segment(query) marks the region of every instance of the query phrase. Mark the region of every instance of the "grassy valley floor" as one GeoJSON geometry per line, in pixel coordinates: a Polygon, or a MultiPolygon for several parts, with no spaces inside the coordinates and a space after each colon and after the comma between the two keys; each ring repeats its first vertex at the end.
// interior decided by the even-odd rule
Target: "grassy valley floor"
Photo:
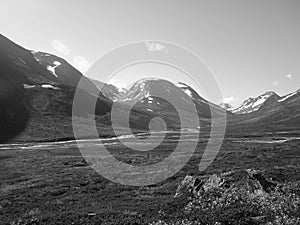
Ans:
{"type": "MultiPolygon", "coordinates": [[[[148,224],[152,222],[161,220],[161,210],[169,207],[172,211],[181,210],[187,204],[186,200],[176,200],[174,196],[177,188],[187,174],[211,174],[246,169],[253,169],[260,170],[266,177],[278,182],[295,182],[300,181],[300,140],[291,138],[286,141],[280,141],[283,135],[276,137],[262,136],[258,138],[243,134],[243,138],[231,136],[225,139],[222,148],[214,161],[206,171],[198,172],[198,166],[203,151],[208,141],[204,138],[200,138],[197,149],[187,165],[171,178],[154,185],[138,187],[126,186],[114,183],[102,177],[89,167],[74,143],[48,144],[38,143],[30,145],[0,145],[0,218],[1,224],[148,224]]],[[[110,152],[117,158],[127,163],[137,164],[148,164],[160,161],[170,154],[176,143],[170,139],[162,144],[154,151],[148,154],[141,152],[132,152],[118,144],[109,145],[110,152]]]]}

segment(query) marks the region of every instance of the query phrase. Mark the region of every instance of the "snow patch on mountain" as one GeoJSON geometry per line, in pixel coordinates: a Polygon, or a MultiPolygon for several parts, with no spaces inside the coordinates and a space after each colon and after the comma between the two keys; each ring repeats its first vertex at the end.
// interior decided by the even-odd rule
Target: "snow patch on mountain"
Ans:
{"type": "MultiPolygon", "coordinates": [[[[46,69],[56,77],[58,77],[58,75],[56,73],[56,68],[61,65],[61,62],[57,61],[54,61],[51,65],[47,65],[46,68],[46,69]]],[[[51,55],[46,53],[44,53],[37,51],[31,51],[32,54],[34,58],[38,63],[42,65],[43,64],[41,60],[38,55],[41,55],[43,57],[51,57],[51,55]]]]}
{"type": "MultiPolygon", "coordinates": [[[[185,91],[185,95],[186,94],[191,98],[193,98],[194,97],[192,91],[191,92],[191,87],[190,87],[187,85],[181,82],[177,82],[179,83],[174,83],[176,87],[180,88],[184,93],[185,91]]],[[[185,100],[184,97],[183,100],[185,100]]]]}
{"type": "Polygon", "coordinates": [[[24,89],[31,89],[36,87],[40,87],[48,89],[58,90],[61,89],[50,84],[42,84],[41,86],[37,85],[25,84],[23,84],[24,89]]]}
{"type": "Polygon", "coordinates": [[[229,110],[234,113],[238,113],[242,114],[249,113],[259,110],[260,108],[266,101],[268,99],[273,95],[276,94],[273,92],[266,92],[266,93],[256,98],[250,98],[242,103],[242,105],[235,107],[229,110]]]}
{"type": "Polygon", "coordinates": [[[299,91],[295,91],[297,92],[294,92],[285,96],[282,97],[282,98],[277,101],[279,102],[283,102],[288,99],[297,94],[299,91]]]}
{"type": "Polygon", "coordinates": [[[40,86],[43,88],[50,89],[59,90],[59,88],[49,84],[44,84],[40,86]]]}
{"type": "Polygon", "coordinates": [[[47,65],[47,67],[46,67],[48,71],[50,71],[54,76],[58,77],[58,76],[55,71],[56,68],[61,65],[61,63],[57,61],[55,61],[54,60],[53,65],[47,65]]]}
{"type": "Polygon", "coordinates": [[[271,96],[269,95],[264,95],[262,96],[252,104],[252,107],[256,108],[257,106],[258,108],[271,96]]]}
{"type": "Polygon", "coordinates": [[[179,82],[174,84],[176,85],[176,86],[180,88],[188,88],[188,86],[186,84],[179,82]]]}
{"type": "Polygon", "coordinates": [[[30,89],[36,87],[36,85],[24,84],[23,85],[24,89],[30,89]]]}
{"type": "Polygon", "coordinates": [[[193,97],[192,92],[189,90],[187,89],[183,91],[185,92],[185,93],[191,97],[193,97]]]}

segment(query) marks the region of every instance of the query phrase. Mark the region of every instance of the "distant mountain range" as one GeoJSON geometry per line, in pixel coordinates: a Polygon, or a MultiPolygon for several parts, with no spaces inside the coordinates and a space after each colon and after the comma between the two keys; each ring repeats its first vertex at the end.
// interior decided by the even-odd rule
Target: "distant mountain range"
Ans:
{"type": "MultiPolygon", "coordinates": [[[[173,83],[166,80],[150,78],[140,80],[133,84],[129,90],[121,89],[109,84],[87,78],[65,60],[52,54],[28,50],[16,44],[0,34],[0,104],[1,108],[0,115],[0,142],[11,140],[25,141],[32,140],[54,140],[66,138],[73,138],[72,121],[72,104],[78,81],[84,82],[85,89],[78,90],[81,105],[76,107],[73,113],[86,132],[85,138],[90,136],[89,129],[90,125],[86,122],[90,115],[95,115],[99,136],[114,135],[111,125],[110,116],[112,104],[118,104],[120,112],[117,114],[121,117],[132,102],[136,102],[130,114],[130,124],[132,129],[137,132],[149,130],[149,121],[153,118],[159,116],[165,120],[169,129],[181,129],[179,114],[169,102],[154,95],[160,94],[171,97],[177,101],[181,111],[186,118],[190,117],[191,102],[194,104],[202,127],[209,126],[212,115],[216,117],[226,112],[229,127],[238,127],[243,126],[252,127],[263,126],[282,129],[290,128],[299,125],[300,119],[300,92],[298,91],[282,97],[273,92],[268,92],[256,98],[249,98],[237,107],[231,107],[228,103],[220,106],[214,104],[201,97],[195,90],[183,83],[173,83]],[[93,102],[97,102],[94,111],[88,110],[93,102]],[[100,89],[101,91],[98,96],[93,95],[100,89]]],[[[192,120],[187,128],[199,129],[192,120]]],[[[161,124],[155,124],[156,129],[161,129],[161,124]]],[[[124,124],[119,124],[121,130],[124,124]]]]}
{"type": "Polygon", "coordinates": [[[276,92],[270,91],[265,93],[255,98],[249,98],[246,100],[240,105],[236,107],[234,107],[227,103],[221,103],[220,106],[225,109],[233,113],[240,114],[244,114],[251,113],[257,111],[261,108],[263,108],[267,106],[268,105],[272,107],[285,104],[286,102],[291,100],[295,98],[300,95],[300,88],[299,90],[284,96],[280,96],[275,93],[276,92]]]}

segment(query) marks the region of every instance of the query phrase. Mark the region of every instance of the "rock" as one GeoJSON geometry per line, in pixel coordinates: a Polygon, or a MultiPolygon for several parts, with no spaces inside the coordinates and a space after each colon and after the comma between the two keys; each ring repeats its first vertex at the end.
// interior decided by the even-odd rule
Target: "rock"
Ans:
{"type": "Polygon", "coordinates": [[[61,188],[63,189],[55,189],[50,191],[50,195],[55,196],[57,196],[65,194],[67,191],[67,189],[65,188],[61,188]]]}
{"type": "Polygon", "coordinates": [[[276,183],[268,180],[258,171],[254,170],[247,170],[249,176],[249,180],[252,180],[255,184],[251,187],[252,191],[260,190],[260,191],[269,193],[271,191],[275,190],[275,188],[277,185],[276,183]],[[254,189],[253,187],[254,185],[254,189]]]}
{"type": "Polygon", "coordinates": [[[84,167],[88,166],[88,163],[84,160],[80,160],[82,161],[78,161],[73,164],[73,167],[84,167]]]}
{"type": "Polygon", "coordinates": [[[213,188],[229,188],[232,186],[245,187],[251,193],[259,194],[264,193],[268,193],[274,190],[277,184],[273,182],[268,180],[264,177],[260,171],[254,170],[241,170],[237,171],[233,171],[225,173],[218,175],[217,174],[200,176],[186,176],[182,182],[177,189],[174,197],[178,197],[184,194],[193,195],[202,192],[206,192],[213,188]]]}
{"type": "Polygon", "coordinates": [[[185,193],[194,193],[199,191],[203,185],[204,183],[200,178],[196,177],[194,177],[189,175],[187,176],[186,176],[182,182],[178,187],[177,189],[174,197],[178,197],[185,193]]]}

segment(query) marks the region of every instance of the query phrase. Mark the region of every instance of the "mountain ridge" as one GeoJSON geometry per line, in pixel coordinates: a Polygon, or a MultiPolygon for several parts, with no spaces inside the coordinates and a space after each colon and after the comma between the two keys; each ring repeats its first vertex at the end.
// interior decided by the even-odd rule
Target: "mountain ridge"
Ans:
{"type": "Polygon", "coordinates": [[[259,109],[264,107],[269,104],[273,104],[274,106],[291,98],[299,93],[300,93],[300,89],[298,89],[298,90],[282,96],[279,96],[276,92],[272,91],[268,91],[262,94],[257,97],[251,97],[245,100],[239,105],[234,107],[228,103],[222,103],[218,105],[222,107],[225,108],[229,111],[236,114],[245,114],[252,113],[256,111],[259,111],[259,109]]]}
{"type": "MultiPolygon", "coordinates": [[[[157,78],[144,78],[134,83],[129,90],[119,90],[115,86],[87,78],[65,60],[57,56],[48,53],[28,50],[18,45],[1,35],[0,36],[0,61],[1,65],[0,72],[0,104],[1,108],[0,117],[0,141],[4,142],[16,138],[21,139],[26,136],[28,141],[47,137],[72,138],[72,116],[75,115],[79,121],[84,121],[86,117],[95,114],[97,123],[102,131],[101,135],[108,135],[104,132],[108,131],[109,135],[114,135],[112,128],[110,115],[112,104],[119,104],[118,116],[122,117],[125,111],[131,108],[130,121],[131,128],[136,130],[149,131],[149,123],[152,118],[160,117],[166,121],[169,129],[181,129],[179,114],[169,102],[162,98],[155,97],[155,95],[166,96],[175,100],[184,117],[191,118],[192,109],[196,108],[200,122],[200,126],[209,127],[212,117],[217,118],[225,113],[228,121],[228,126],[238,128],[242,126],[254,128],[264,126],[271,129],[286,129],[290,127],[296,127],[300,122],[300,89],[284,96],[280,96],[273,92],[267,92],[255,98],[250,98],[244,101],[241,106],[237,107],[233,110],[228,106],[227,110],[208,101],[202,97],[192,88],[183,82],[173,83],[169,81],[157,78]],[[73,108],[72,104],[76,89],[79,94],[80,105],[73,108]],[[84,89],[77,90],[79,81],[84,83],[84,89]],[[96,102],[96,106],[92,111],[90,106],[96,102]],[[132,110],[130,104],[135,103],[132,110]]],[[[195,128],[195,121],[190,120],[188,127],[195,128]]],[[[161,129],[161,124],[156,124],[156,129],[161,129]]],[[[121,129],[126,124],[119,124],[121,129]]]]}

